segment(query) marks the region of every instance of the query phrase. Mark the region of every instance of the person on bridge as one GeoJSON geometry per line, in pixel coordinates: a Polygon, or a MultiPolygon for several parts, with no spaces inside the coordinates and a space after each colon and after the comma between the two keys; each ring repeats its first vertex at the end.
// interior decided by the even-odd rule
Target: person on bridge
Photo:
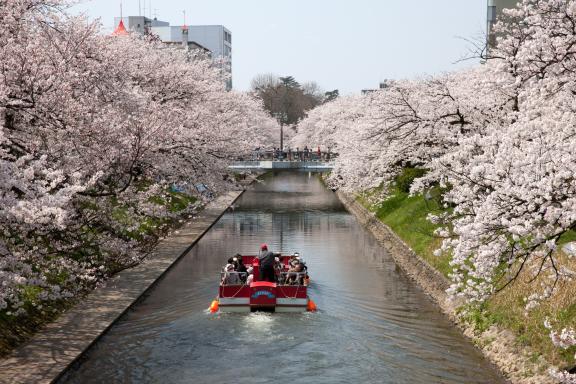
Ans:
{"type": "Polygon", "coordinates": [[[274,267],[275,259],[274,253],[268,250],[268,246],[265,243],[260,246],[260,255],[258,256],[260,268],[260,280],[263,281],[276,282],[275,275],[274,267]]]}

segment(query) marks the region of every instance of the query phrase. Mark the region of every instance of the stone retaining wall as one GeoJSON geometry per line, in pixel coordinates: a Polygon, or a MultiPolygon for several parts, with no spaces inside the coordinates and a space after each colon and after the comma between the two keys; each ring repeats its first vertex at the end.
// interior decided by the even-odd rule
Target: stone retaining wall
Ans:
{"type": "Polygon", "coordinates": [[[518,344],[515,337],[510,331],[494,326],[482,333],[478,333],[471,326],[460,321],[456,312],[458,304],[450,299],[446,291],[450,284],[446,278],[412,250],[398,235],[363,206],[352,196],[338,190],[337,195],[350,213],[356,216],[361,225],[369,230],[402,270],[422,288],[424,292],[436,302],[444,314],[448,316],[463,333],[469,339],[480,349],[486,358],[490,361],[514,384],[554,384],[553,380],[544,371],[550,365],[541,358],[533,362],[533,351],[518,344]]]}
{"type": "Polygon", "coordinates": [[[450,282],[439,272],[418,255],[393,231],[373,214],[348,194],[338,191],[337,195],[351,213],[355,215],[358,220],[364,227],[368,229],[393,258],[398,266],[412,279],[416,281],[431,298],[440,306],[448,312],[454,312],[453,303],[449,300],[446,290],[450,287],[450,282]]]}

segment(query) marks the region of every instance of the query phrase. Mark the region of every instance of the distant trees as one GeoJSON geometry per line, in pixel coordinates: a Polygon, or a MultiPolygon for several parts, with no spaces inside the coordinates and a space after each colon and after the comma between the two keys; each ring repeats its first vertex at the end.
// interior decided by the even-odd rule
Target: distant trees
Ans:
{"type": "Polygon", "coordinates": [[[337,88],[336,90],[330,91],[325,92],[324,97],[324,103],[332,101],[338,98],[339,96],[339,92],[337,88]]]}
{"type": "Polygon", "coordinates": [[[281,125],[292,125],[296,124],[301,120],[306,117],[308,111],[324,103],[327,99],[332,100],[339,95],[337,90],[325,93],[315,82],[311,82],[300,84],[293,76],[280,77],[270,73],[266,74],[259,74],[252,80],[251,87],[253,93],[263,101],[264,107],[281,125]]]}

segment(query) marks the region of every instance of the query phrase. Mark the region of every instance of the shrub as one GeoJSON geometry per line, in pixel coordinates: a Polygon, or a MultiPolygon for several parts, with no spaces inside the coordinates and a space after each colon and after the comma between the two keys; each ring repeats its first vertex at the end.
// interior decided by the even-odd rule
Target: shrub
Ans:
{"type": "Polygon", "coordinates": [[[395,178],[396,185],[399,190],[406,193],[410,192],[410,188],[415,179],[422,177],[426,174],[427,170],[422,168],[404,168],[402,172],[398,175],[395,178]]]}

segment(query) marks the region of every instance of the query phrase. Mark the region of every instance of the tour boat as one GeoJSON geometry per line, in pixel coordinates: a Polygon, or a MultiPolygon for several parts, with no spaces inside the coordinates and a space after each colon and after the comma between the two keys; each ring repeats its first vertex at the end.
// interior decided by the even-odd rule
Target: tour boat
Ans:
{"type": "Polygon", "coordinates": [[[310,280],[305,269],[301,272],[289,272],[290,266],[290,260],[295,256],[283,256],[277,255],[276,282],[261,281],[259,260],[257,256],[242,256],[242,260],[247,269],[252,272],[252,277],[248,278],[249,274],[230,271],[225,271],[221,273],[218,298],[213,301],[210,307],[210,312],[249,312],[258,311],[281,312],[293,312],[316,311],[316,305],[308,296],[307,288],[310,280]]]}

